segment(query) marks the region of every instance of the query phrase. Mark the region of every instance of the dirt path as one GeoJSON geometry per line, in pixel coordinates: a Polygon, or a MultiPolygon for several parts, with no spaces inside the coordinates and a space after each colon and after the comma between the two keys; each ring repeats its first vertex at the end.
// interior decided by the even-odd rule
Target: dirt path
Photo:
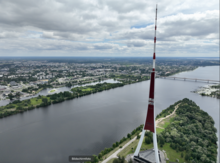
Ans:
{"type": "Polygon", "coordinates": [[[155,127],[159,128],[164,129],[163,127],[157,126],[155,127]]]}
{"type": "Polygon", "coordinates": [[[178,108],[179,104],[177,105],[176,105],[174,110],[171,114],[166,116],[166,117],[161,118],[157,120],[156,120],[155,124],[156,122],[156,127],[160,128],[164,129],[163,128],[158,126],[159,123],[163,121],[161,120],[163,120],[170,117],[170,116],[174,115],[176,111],[178,108]]]}
{"type": "MultiPolygon", "coordinates": [[[[166,117],[158,119],[157,121],[156,119],[156,127],[163,129],[165,128],[163,128],[158,126],[158,124],[162,122],[164,120],[175,114],[175,113],[178,108],[180,104],[180,103],[177,105],[176,105],[174,110],[171,114],[166,116],[166,117]]],[[[164,152],[163,151],[165,158],[167,158],[167,155],[165,149],[164,152]]]]}

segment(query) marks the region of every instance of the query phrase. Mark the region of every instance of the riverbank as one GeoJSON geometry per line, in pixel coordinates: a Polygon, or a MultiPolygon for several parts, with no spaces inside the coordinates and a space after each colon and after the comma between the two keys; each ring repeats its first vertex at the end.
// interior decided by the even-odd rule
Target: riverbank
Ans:
{"type": "Polygon", "coordinates": [[[168,75],[164,75],[164,76],[168,76],[166,77],[178,74],[184,72],[188,72],[196,70],[198,67],[198,66],[195,67],[189,70],[186,70],[173,73],[169,73],[168,75]]]}
{"type": "MultiPolygon", "coordinates": [[[[19,113],[22,113],[28,110],[31,110],[36,108],[49,106],[49,105],[62,102],[66,100],[68,100],[99,92],[119,87],[126,85],[135,83],[145,81],[149,79],[149,77],[133,76],[129,76],[123,75],[119,77],[122,79],[120,83],[98,83],[95,85],[91,85],[88,83],[85,85],[74,87],[71,89],[72,93],[68,91],[61,92],[53,94],[57,90],[55,89],[50,90],[48,95],[44,96],[39,95],[38,97],[34,97],[27,100],[15,100],[15,101],[4,106],[0,106],[0,118],[6,117],[12,115],[19,113]]],[[[40,86],[42,87],[38,90],[42,90],[45,88],[50,87],[51,89],[51,85],[40,86]]]]}
{"type": "MultiPolygon", "coordinates": [[[[90,85],[82,87],[75,87],[71,89],[72,93],[68,91],[60,92],[61,93],[50,94],[46,96],[43,96],[39,95],[38,97],[34,97],[30,99],[19,101],[21,100],[16,100],[11,103],[8,104],[0,107],[0,118],[2,118],[19,113],[22,113],[28,110],[31,110],[36,108],[49,106],[49,105],[62,102],[66,100],[68,100],[81,97],[87,95],[92,94],[106,90],[112,89],[114,88],[121,87],[130,83],[124,82],[122,83],[103,83],[94,85],[90,85]]],[[[140,79],[142,80],[133,81],[132,83],[135,83],[140,82],[146,80],[144,79],[140,79]]],[[[53,89],[48,93],[53,93],[57,90],[53,89]]]]}

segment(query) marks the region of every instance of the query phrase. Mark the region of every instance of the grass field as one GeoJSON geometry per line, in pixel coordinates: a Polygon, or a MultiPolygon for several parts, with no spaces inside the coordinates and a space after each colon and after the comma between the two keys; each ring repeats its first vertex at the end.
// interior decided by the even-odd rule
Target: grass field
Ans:
{"type": "Polygon", "coordinates": [[[158,134],[164,130],[165,129],[157,128],[156,129],[157,134],[158,134]]]}
{"type": "Polygon", "coordinates": [[[143,151],[148,149],[152,149],[153,147],[153,143],[149,144],[147,144],[143,141],[141,148],[140,152],[141,151],[143,151]]]}
{"type": "Polygon", "coordinates": [[[175,118],[176,114],[173,114],[173,115],[161,121],[158,125],[160,127],[165,128],[171,123],[174,121],[174,116],[175,118]]]}
{"type": "Polygon", "coordinates": [[[123,148],[125,149],[121,151],[118,155],[119,156],[124,156],[125,157],[129,154],[134,153],[135,148],[136,149],[139,139],[137,139],[134,141],[125,148],[123,148]]]}
{"type": "Polygon", "coordinates": [[[42,102],[42,100],[37,98],[36,96],[35,98],[29,99],[31,100],[31,104],[35,106],[41,104],[42,102]]]}
{"type": "MultiPolygon", "coordinates": [[[[158,148],[161,150],[167,151],[166,152],[167,156],[169,159],[169,160],[168,163],[169,163],[169,161],[174,162],[176,162],[177,157],[179,160],[179,162],[186,162],[184,158],[185,155],[185,151],[181,152],[177,152],[170,147],[170,143],[165,143],[163,147],[161,148],[158,144],[158,148]],[[181,153],[183,153],[183,158],[181,157],[181,153]]],[[[139,139],[137,139],[129,145],[123,150],[118,154],[118,155],[126,157],[129,154],[134,153],[135,150],[139,141],[139,139]]],[[[153,147],[153,143],[149,144],[147,144],[143,141],[141,148],[141,151],[149,149],[152,149],[153,147]]]]}
{"type": "Polygon", "coordinates": [[[177,152],[170,147],[170,143],[165,143],[163,147],[162,148],[158,146],[160,150],[165,150],[168,158],[169,158],[169,159],[168,163],[169,161],[172,162],[176,162],[177,157],[178,158],[180,163],[186,162],[184,158],[184,156],[182,159],[181,154],[182,152],[185,157],[185,151],[181,152],[177,152]]]}
{"type": "Polygon", "coordinates": [[[81,90],[85,92],[86,91],[91,91],[95,89],[89,88],[85,88],[87,89],[83,89],[81,90]]]}
{"type": "Polygon", "coordinates": [[[79,87],[73,88],[70,90],[77,92],[80,90],[84,92],[90,91],[88,92],[95,90],[95,89],[88,86],[83,86],[85,87],[79,87]]]}
{"type": "MultiPolygon", "coordinates": [[[[134,153],[135,150],[137,146],[138,145],[139,139],[137,139],[134,141],[123,150],[118,154],[118,156],[122,156],[126,157],[128,154],[134,153]]],[[[152,144],[148,144],[144,143],[144,139],[141,147],[141,151],[153,148],[153,144],[151,143],[152,144]]]]}
{"type": "MultiPolygon", "coordinates": [[[[123,146],[128,142],[131,140],[129,139],[127,139],[127,140],[123,142],[123,143],[119,145],[119,147],[116,148],[107,154],[102,157],[103,159],[104,157],[104,159],[108,157],[118,150],[120,146],[123,146]]],[[[132,135],[131,138],[132,139],[137,135],[132,135]]]]}

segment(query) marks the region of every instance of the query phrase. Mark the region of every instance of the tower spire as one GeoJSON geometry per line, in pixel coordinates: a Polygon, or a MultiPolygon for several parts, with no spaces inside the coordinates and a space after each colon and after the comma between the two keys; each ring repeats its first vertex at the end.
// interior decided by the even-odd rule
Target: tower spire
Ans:
{"type": "Polygon", "coordinates": [[[154,100],[155,84],[155,69],[156,53],[156,37],[157,21],[157,6],[156,4],[156,8],[155,25],[154,42],[153,60],[153,68],[151,74],[150,85],[150,89],[148,105],[148,110],[146,119],[144,127],[145,130],[149,130],[154,133],[155,131],[155,125],[154,108],[154,100]]]}
{"type": "Polygon", "coordinates": [[[154,42],[153,60],[153,66],[151,74],[150,85],[149,97],[148,104],[148,108],[146,117],[144,126],[142,132],[142,134],[135,152],[134,155],[134,156],[138,157],[139,152],[144,138],[145,131],[148,130],[152,132],[153,132],[153,142],[154,146],[155,156],[156,163],[159,163],[158,149],[157,144],[156,128],[155,123],[155,113],[154,104],[155,86],[155,69],[156,51],[156,38],[157,20],[157,6],[156,4],[156,8],[155,25],[154,42]]]}

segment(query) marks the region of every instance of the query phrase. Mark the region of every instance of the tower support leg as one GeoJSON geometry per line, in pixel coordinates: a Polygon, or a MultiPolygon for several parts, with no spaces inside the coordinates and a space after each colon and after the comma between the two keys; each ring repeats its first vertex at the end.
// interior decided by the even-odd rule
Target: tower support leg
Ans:
{"type": "Polygon", "coordinates": [[[145,135],[146,129],[145,131],[143,127],[142,133],[138,144],[138,145],[134,154],[134,156],[138,156],[140,149],[142,145],[143,140],[145,135]]]}
{"type": "Polygon", "coordinates": [[[160,163],[159,158],[158,149],[157,142],[156,129],[154,134],[153,132],[153,141],[155,153],[155,157],[156,163],[160,163]]]}
{"type": "Polygon", "coordinates": [[[156,123],[155,122],[156,117],[155,106],[154,108],[154,129],[153,138],[153,142],[155,153],[155,157],[156,163],[160,163],[159,158],[158,148],[157,141],[156,127],[156,123]]]}

